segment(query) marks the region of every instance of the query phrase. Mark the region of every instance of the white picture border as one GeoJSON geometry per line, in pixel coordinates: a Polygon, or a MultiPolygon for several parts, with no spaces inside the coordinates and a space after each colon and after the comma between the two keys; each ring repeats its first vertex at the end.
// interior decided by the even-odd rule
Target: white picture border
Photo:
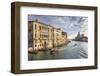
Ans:
{"type": "Polygon", "coordinates": [[[90,11],[86,10],[66,9],[49,8],[33,7],[26,7],[24,6],[20,8],[20,25],[21,23],[20,28],[20,48],[21,46],[20,51],[20,69],[22,70],[33,69],[37,69],[52,68],[68,67],[88,66],[93,66],[94,64],[94,11],[90,10],[92,11],[88,10],[90,11]],[[52,15],[67,16],[84,16],[88,17],[88,58],[84,59],[68,59],[49,60],[33,61],[35,60],[31,61],[28,61],[28,14],[43,15],[52,15]]]}

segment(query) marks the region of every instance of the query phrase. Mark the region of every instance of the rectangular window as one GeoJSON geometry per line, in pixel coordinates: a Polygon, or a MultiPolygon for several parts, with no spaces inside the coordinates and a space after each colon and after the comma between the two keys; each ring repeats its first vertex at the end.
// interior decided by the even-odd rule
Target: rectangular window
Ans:
{"type": "Polygon", "coordinates": [[[37,27],[36,26],[38,25],[35,24],[35,30],[37,27]]]}
{"type": "Polygon", "coordinates": [[[37,40],[35,40],[35,43],[37,43],[37,40]]]}
{"type": "Polygon", "coordinates": [[[36,32],[35,34],[35,39],[36,37],[36,32]]]}
{"type": "Polygon", "coordinates": [[[41,31],[41,27],[40,25],[40,29],[41,31]]]}

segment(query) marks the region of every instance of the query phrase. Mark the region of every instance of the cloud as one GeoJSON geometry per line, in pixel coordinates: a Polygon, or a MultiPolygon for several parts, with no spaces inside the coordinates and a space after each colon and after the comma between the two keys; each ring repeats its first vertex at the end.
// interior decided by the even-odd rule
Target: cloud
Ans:
{"type": "Polygon", "coordinates": [[[78,33],[79,32],[85,32],[86,33],[88,29],[87,30],[88,26],[88,18],[87,17],[75,16],[56,16],[42,15],[29,15],[28,18],[29,21],[36,20],[34,19],[39,19],[39,21],[44,23],[49,24],[52,26],[56,27],[57,28],[61,28],[63,31],[68,32],[66,33],[70,36],[74,34],[74,35],[78,33]]]}

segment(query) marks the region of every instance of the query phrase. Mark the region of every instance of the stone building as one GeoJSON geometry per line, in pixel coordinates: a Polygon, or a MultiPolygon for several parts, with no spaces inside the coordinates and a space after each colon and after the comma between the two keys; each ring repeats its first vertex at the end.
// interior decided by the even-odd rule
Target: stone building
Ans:
{"type": "Polygon", "coordinates": [[[78,32],[78,33],[74,40],[77,41],[88,42],[88,37],[86,36],[83,35],[85,34],[80,34],[80,32],[78,32]]]}
{"type": "Polygon", "coordinates": [[[63,45],[67,43],[67,33],[63,32],[60,28],[56,28],[48,24],[43,23],[38,21],[39,20],[34,20],[36,21],[28,21],[28,48],[32,47],[33,49],[33,51],[40,50],[52,49],[52,48],[63,45]]]}

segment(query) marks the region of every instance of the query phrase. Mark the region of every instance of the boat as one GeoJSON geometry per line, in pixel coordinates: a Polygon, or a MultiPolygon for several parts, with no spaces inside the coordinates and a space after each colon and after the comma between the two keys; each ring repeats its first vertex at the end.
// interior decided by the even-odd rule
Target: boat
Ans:
{"type": "Polygon", "coordinates": [[[50,51],[50,53],[51,55],[56,53],[58,50],[57,48],[52,48],[50,51]]]}
{"type": "Polygon", "coordinates": [[[76,42],[74,45],[75,46],[77,46],[76,42]]]}

